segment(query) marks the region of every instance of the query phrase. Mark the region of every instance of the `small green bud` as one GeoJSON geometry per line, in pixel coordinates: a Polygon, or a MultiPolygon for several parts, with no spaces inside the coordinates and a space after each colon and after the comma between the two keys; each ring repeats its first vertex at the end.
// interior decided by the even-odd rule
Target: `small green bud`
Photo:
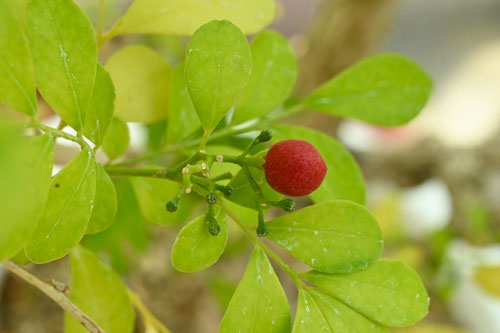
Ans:
{"type": "Polygon", "coordinates": [[[284,199],[280,201],[280,206],[284,211],[288,212],[292,212],[294,211],[296,207],[295,202],[291,199],[287,198],[289,199],[284,199]]]}
{"type": "Polygon", "coordinates": [[[175,198],[168,202],[167,202],[166,206],[166,210],[173,213],[173,212],[177,211],[178,207],[178,197],[175,197],[175,198]]]}
{"type": "Polygon", "coordinates": [[[224,187],[223,192],[225,196],[231,196],[234,192],[234,188],[232,187],[234,186],[228,185],[224,187]]]}
{"type": "Polygon", "coordinates": [[[208,204],[212,205],[216,203],[217,201],[217,197],[214,191],[210,191],[206,196],[206,200],[208,204]]]}
{"type": "Polygon", "coordinates": [[[256,141],[258,143],[266,142],[272,139],[272,132],[269,130],[264,130],[257,136],[256,141]]]}
{"type": "Polygon", "coordinates": [[[216,236],[220,233],[221,229],[220,225],[218,223],[212,224],[214,223],[210,223],[208,228],[211,235],[216,236]]]}

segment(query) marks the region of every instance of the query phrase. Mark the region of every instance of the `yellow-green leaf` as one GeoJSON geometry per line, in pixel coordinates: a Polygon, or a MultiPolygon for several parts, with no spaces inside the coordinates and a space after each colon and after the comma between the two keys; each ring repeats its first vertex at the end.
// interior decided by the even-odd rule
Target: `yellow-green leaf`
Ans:
{"type": "Polygon", "coordinates": [[[93,209],[86,231],[87,234],[92,234],[100,232],[106,229],[112,224],[116,214],[117,208],[117,197],[115,188],[111,179],[101,164],[96,163],[96,191],[93,209]]]}
{"type": "Polygon", "coordinates": [[[49,189],[54,159],[54,141],[52,136],[46,134],[26,141],[13,132],[0,127],[0,176],[0,197],[2,217],[0,221],[0,261],[10,258],[20,251],[32,235],[43,212],[49,189]]]}
{"type": "Polygon", "coordinates": [[[198,217],[181,229],[173,246],[171,258],[173,267],[182,272],[195,272],[206,268],[216,263],[224,251],[227,241],[227,225],[224,213],[220,208],[216,208],[215,217],[221,228],[220,233],[215,236],[209,233],[205,215],[198,217]]]}
{"type": "Polygon", "coordinates": [[[246,38],[238,28],[228,21],[211,21],[197,30],[193,36],[187,48],[185,67],[186,82],[191,99],[204,129],[211,132],[223,117],[234,107],[247,84],[251,72],[252,62],[250,47],[246,38]]]}
{"type": "Polygon", "coordinates": [[[113,117],[107,131],[102,143],[102,148],[106,153],[111,161],[125,153],[128,147],[130,139],[128,127],[126,123],[115,117],[113,117]]]}
{"type": "Polygon", "coordinates": [[[28,40],[35,67],[36,82],[40,92],[49,105],[64,119],[66,123],[78,131],[83,128],[86,114],[90,105],[96,72],[97,48],[93,27],[89,19],[81,9],[71,0],[31,0],[27,6],[26,28],[28,40]]]}
{"type": "Polygon", "coordinates": [[[170,89],[168,115],[167,136],[166,142],[170,144],[180,142],[190,135],[201,126],[199,119],[193,105],[186,85],[184,73],[184,64],[182,63],[174,69],[170,85],[170,89]]]}
{"type": "Polygon", "coordinates": [[[115,87],[116,100],[115,103],[115,116],[126,122],[136,122],[153,123],[167,117],[169,80],[171,72],[170,67],[166,60],[153,50],[145,46],[135,45],[125,47],[113,55],[106,64],[106,68],[110,74],[115,87]]]}
{"type": "MultiPolygon", "coordinates": [[[[183,211],[179,210],[174,213],[168,212],[166,209],[167,202],[174,198],[179,192],[180,188],[178,183],[171,180],[165,179],[138,177],[132,177],[131,182],[134,188],[141,212],[144,218],[149,222],[160,225],[170,225],[177,221],[178,215],[183,213],[183,211]]],[[[185,201],[181,199],[180,205],[185,201]]]]}
{"type": "MultiPolygon", "coordinates": [[[[71,253],[70,300],[101,327],[107,333],[130,333],[134,331],[135,315],[133,307],[127,291],[119,276],[106,264],[101,261],[95,254],[81,246],[77,246],[71,253]]],[[[70,315],[66,313],[65,318],[65,333],[86,333],[88,331],[70,315]]]]}
{"type": "Polygon", "coordinates": [[[26,247],[26,256],[35,263],[46,263],[60,258],[66,255],[76,246],[83,236],[89,221],[95,196],[96,182],[95,162],[91,152],[83,150],[60,171],[52,180],[46,206],[31,240],[26,247]]]}
{"type": "Polygon", "coordinates": [[[114,86],[109,74],[102,65],[98,64],[97,69],[95,82],[93,90],[92,101],[91,106],[88,111],[85,122],[84,135],[98,146],[100,146],[113,116],[115,96],[114,86]]]}
{"type": "Polygon", "coordinates": [[[275,273],[267,257],[262,249],[257,247],[254,251],[244,275],[232,297],[221,323],[219,333],[246,332],[260,332],[273,333],[290,332],[291,326],[291,316],[286,296],[278,278],[275,273]]]}
{"type": "Polygon", "coordinates": [[[355,118],[373,124],[385,126],[397,126],[407,123],[419,114],[429,98],[433,83],[423,69],[410,60],[402,56],[393,54],[382,54],[364,60],[341,73],[314,91],[306,100],[306,105],[311,108],[342,117],[355,118]]]}
{"type": "Polygon", "coordinates": [[[373,322],[348,307],[335,299],[316,289],[309,289],[308,291],[304,290],[299,290],[299,296],[296,315],[293,328],[292,333],[335,333],[339,332],[360,333],[389,333],[390,330],[373,322]]]}
{"type": "Polygon", "coordinates": [[[252,41],[251,47],[253,62],[251,75],[247,86],[235,110],[232,122],[236,124],[242,123],[248,120],[259,117],[279,106],[289,95],[295,83],[297,75],[297,67],[294,55],[286,39],[277,32],[270,30],[259,33],[252,41]]]}
{"type": "Polygon", "coordinates": [[[365,268],[380,256],[383,246],[382,233],[376,221],[365,207],[351,201],[329,201],[304,208],[295,212],[273,219],[267,223],[268,233],[267,237],[318,271],[328,273],[348,273],[365,268]]]}
{"type": "Polygon", "coordinates": [[[422,281],[415,271],[402,262],[388,259],[380,259],[367,268],[352,274],[332,275],[312,271],[307,273],[307,279],[328,294],[341,301],[368,318],[385,326],[395,326],[399,327],[413,325],[427,315],[429,304],[428,296],[422,281]]]}
{"type": "Polygon", "coordinates": [[[24,33],[23,19],[18,13],[18,5],[13,3],[12,0],[0,0],[0,102],[12,108],[31,116],[35,115],[37,111],[36,100],[36,91],[33,65],[24,33]]]}
{"type": "Polygon", "coordinates": [[[219,19],[229,20],[239,27],[246,34],[255,33],[272,22],[275,15],[275,0],[234,0],[228,1],[208,0],[135,0],[126,13],[120,20],[115,30],[116,34],[138,33],[191,35],[202,25],[212,20],[219,19]]]}

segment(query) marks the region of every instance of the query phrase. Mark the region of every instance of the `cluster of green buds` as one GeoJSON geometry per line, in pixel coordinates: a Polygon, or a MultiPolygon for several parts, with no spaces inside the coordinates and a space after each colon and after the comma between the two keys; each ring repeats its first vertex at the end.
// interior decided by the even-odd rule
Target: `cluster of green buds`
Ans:
{"type": "Polygon", "coordinates": [[[223,180],[230,180],[234,177],[229,171],[218,176],[210,177],[210,170],[214,162],[223,163],[233,163],[239,165],[255,192],[259,201],[257,206],[258,214],[258,221],[257,234],[264,237],[267,233],[267,230],[264,219],[264,209],[271,207],[278,207],[282,209],[286,212],[292,212],[295,208],[295,202],[289,198],[277,201],[267,200],[263,194],[261,189],[250,172],[250,167],[263,169],[264,162],[264,158],[259,156],[247,157],[248,154],[259,144],[267,142],[273,138],[270,130],[264,130],[245,148],[241,154],[236,156],[207,154],[204,150],[200,150],[188,160],[188,164],[181,168],[183,180],[181,189],[177,195],[166,204],[166,208],[168,212],[173,212],[177,211],[180,199],[184,196],[194,191],[194,192],[205,197],[208,208],[205,218],[208,228],[209,233],[215,236],[219,234],[221,229],[215,217],[215,207],[218,203],[220,194],[229,199],[234,192],[234,188],[230,184],[224,185],[218,183],[223,180]]]}

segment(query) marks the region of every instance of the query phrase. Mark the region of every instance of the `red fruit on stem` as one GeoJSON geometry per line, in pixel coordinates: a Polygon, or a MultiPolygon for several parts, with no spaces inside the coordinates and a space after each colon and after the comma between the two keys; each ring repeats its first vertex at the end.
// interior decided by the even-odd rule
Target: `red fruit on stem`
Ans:
{"type": "Polygon", "coordinates": [[[327,171],[327,165],[316,148],[306,141],[293,139],[295,140],[284,140],[273,145],[267,153],[264,168],[267,181],[274,190],[285,195],[294,197],[308,195],[317,189],[323,181],[327,171]]]}

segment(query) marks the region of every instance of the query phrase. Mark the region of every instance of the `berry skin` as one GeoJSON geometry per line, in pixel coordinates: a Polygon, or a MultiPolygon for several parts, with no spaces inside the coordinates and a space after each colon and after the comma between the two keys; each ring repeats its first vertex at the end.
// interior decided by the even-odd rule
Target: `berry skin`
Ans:
{"type": "Polygon", "coordinates": [[[315,147],[306,141],[296,140],[284,140],[273,145],[268,152],[264,166],[266,180],[273,189],[282,194],[289,196],[295,197],[308,195],[317,189],[323,181],[327,171],[327,167],[325,162],[315,147]]]}

